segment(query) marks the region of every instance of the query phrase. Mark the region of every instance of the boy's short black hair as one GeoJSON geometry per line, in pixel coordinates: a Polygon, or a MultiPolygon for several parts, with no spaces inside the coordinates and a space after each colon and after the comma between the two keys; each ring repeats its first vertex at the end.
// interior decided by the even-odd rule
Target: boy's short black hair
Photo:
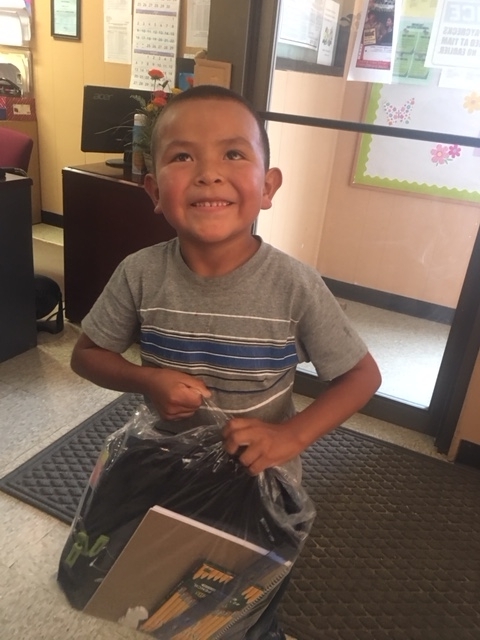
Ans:
{"type": "Polygon", "coordinates": [[[212,99],[227,100],[236,102],[244,106],[250,113],[257,123],[260,134],[264,157],[265,170],[268,170],[270,161],[270,148],[268,136],[263,121],[250,103],[241,95],[229,89],[215,85],[201,85],[186,90],[171,97],[167,104],[162,110],[158,117],[152,134],[151,143],[151,153],[153,161],[155,164],[156,141],[156,132],[164,115],[178,104],[184,102],[192,100],[212,99]]]}

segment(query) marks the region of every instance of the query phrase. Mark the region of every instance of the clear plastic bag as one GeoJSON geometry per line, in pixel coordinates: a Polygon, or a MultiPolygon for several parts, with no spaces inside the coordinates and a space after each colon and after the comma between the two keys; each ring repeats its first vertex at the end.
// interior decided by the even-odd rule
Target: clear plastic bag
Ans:
{"type": "Polygon", "coordinates": [[[241,639],[266,609],[300,553],[315,516],[314,506],[302,486],[296,463],[269,469],[252,477],[236,458],[226,453],[223,447],[221,431],[229,418],[209,402],[191,419],[172,422],[162,421],[143,404],[125,426],[107,438],[80,504],[60,559],[58,580],[72,606],[144,631],[158,638],[188,640],[241,639]]]}

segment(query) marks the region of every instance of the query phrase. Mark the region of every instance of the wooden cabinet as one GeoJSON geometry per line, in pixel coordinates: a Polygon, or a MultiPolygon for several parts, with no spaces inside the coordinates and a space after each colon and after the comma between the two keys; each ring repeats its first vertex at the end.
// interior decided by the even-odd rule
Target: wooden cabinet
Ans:
{"type": "Polygon", "coordinates": [[[104,163],[67,167],[63,171],[65,304],[65,315],[71,322],[80,322],[90,309],[116,267],[127,255],[147,246],[170,239],[175,236],[175,231],[162,216],[154,213],[152,203],[142,184],[132,181],[130,174],[121,169],[108,166],[104,163]]]}
{"type": "Polygon", "coordinates": [[[31,212],[31,179],[7,173],[5,179],[0,179],[0,363],[37,345],[37,337],[32,239],[31,212]]]}

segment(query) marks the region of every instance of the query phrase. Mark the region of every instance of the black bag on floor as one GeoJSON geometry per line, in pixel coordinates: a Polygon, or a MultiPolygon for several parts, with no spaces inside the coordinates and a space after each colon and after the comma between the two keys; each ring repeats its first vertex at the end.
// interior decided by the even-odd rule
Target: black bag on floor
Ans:
{"type": "Polygon", "coordinates": [[[63,304],[62,293],[59,285],[52,279],[43,275],[35,274],[34,278],[35,290],[35,302],[37,325],[37,331],[45,331],[54,334],[61,332],[64,327],[63,304]]]}

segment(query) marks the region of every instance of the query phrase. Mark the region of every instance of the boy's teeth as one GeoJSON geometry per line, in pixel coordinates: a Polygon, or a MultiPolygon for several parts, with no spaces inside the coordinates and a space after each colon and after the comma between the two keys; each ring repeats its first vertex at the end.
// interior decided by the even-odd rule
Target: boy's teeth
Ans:
{"type": "Polygon", "coordinates": [[[224,201],[212,202],[203,201],[205,202],[199,202],[195,203],[195,206],[211,207],[215,207],[224,206],[228,205],[228,202],[224,201]]]}

